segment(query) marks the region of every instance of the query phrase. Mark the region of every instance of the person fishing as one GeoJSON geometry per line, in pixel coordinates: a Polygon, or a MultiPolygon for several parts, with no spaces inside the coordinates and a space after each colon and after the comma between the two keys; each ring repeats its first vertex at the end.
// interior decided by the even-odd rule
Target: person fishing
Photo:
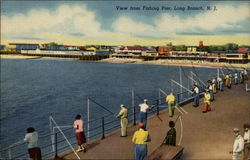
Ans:
{"type": "Polygon", "coordinates": [[[208,84],[207,89],[209,90],[210,96],[210,100],[213,101],[214,99],[214,95],[213,88],[214,90],[213,84],[210,79],[209,81],[208,79],[208,84]]]}
{"type": "Polygon", "coordinates": [[[123,104],[121,104],[120,107],[120,111],[118,115],[115,117],[120,118],[121,132],[120,138],[121,137],[125,137],[127,136],[127,132],[128,118],[128,111],[125,105],[123,104]]]}
{"type": "Polygon", "coordinates": [[[75,128],[75,134],[78,146],[78,149],[75,151],[79,152],[82,151],[86,152],[86,147],[85,149],[84,145],[86,142],[85,133],[84,135],[83,127],[84,129],[83,124],[83,120],[81,119],[81,115],[76,115],[75,120],[73,124],[73,128],[75,128]]]}
{"type": "Polygon", "coordinates": [[[199,89],[197,84],[194,84],[194,90],[193,88],[194,98],[194,105],[192,106],[197,107],[199,106],[199,89]]]}
{"type": "Polygon", "coordinates": [[[237,72],[235,72],[234,77],[234,84],[237,85],[238,83],[238,76],[237,72]]]}
{"type": "Polygon", "coordinates": [[[210,98],[210,94],[208,88],[205,92],[204,97],[204,104],[203,113],[206,113],[207,111],[211,111],[210,102],[211,96],[210,98]]]}
{"type": "Polygon", "coordinates": [[[169,117],[173,117],[174,113],[174,111],[176,103],[176,99],[172,91],[166,98],[166,101],[168,104],[169,117]]]}
{"type": "Polygon", "coordinates": [[[144,128],[146,129],[147,123],[147,110],[150,109],[149,105],[148,104],[148,100],[146,99],[144,99],[144,103],[143,103],[139,105],[140,109],[140,123],[144,124],[144,128]]]}
{"type": "Polygon", "coordinates": [[[221,77],[217,77],[218,86],[220,91],[223,91],[223,81],[221,77]]]}
{"type": "Polygon", "coordinates": [[[42,160],[41,151],[41,150],[38,146],[37,141],[38,143],[38,134],[34,128],[30,127],[31,128],[27,128],[27,132],[23,141],[27,143],[28,143],[28,152],[31,159],[36,160],[42,160]]]}

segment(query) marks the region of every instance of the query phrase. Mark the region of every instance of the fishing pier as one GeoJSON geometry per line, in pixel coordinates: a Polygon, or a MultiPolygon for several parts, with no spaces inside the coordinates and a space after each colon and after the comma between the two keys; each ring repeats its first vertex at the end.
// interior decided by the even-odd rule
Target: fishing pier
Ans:
{"type": "MultiPolygon", "coordinates": [[[[224,92],[216,91],[215,100],[211,104],[212,111],[206,113],[202,113],[203,105],[202,93],[200,97],[200,106],[196,108],[192,104],[193,96],[189,86],[183,86],[182,82],[184,78],[188,78],[190,83],[196,83],[204,87],[205,83],[200,79],[196,73],[192,72],[188,76],[182,77],[182,71],[180,67],[180,80],[171,80],[171,86],[175,85],[179,87],[181,92],[175,92],[177,102],[174,117],[170,118],[166,110],[167,106],[165,99],[167,93],[163,90],[159,88],[159,94],[157,98],[153,98],[144,97],[133,90],[131,92],[132,107],[128,107],[129,118],[128,137],[120,137],[120,129],[119,119],[115,118],[114,113],[105,106],[89,96],[87,101],[88,113],[91,108],[90,106],[94,104],[106,110],[109,114],[94,120],[90,119],[90,115],[87,116],[88,119],[84,121],[85,129],[85,133],[88,141],[87,146],[87,153],[75,151],[76,145],[72,127],[64,124],[59,124],[51,115],[49,118],[50,134],[39,137],[39,141],[46,141],[48,145],[40,146],[43,154],[43,158],[52,159],[134,159],[134,146],[132,142],[133,133],[139,128],[135,125],[138,119],[138,101],[142,102],[144,98],[147,98],[153,109],[149,111],[148,123],[147,128],[151,137],[152,141],[148,143],[148,155],[150,159],[158,158],[159,159],[231,159],[229,152],[232,148],[234,137],[232,129],[236,127],[242,129],[244,123],[249,123],[250,114],[250,92],[247,92],[249,85],[249,80],[244,84],[232,85],[231,89],[225,88],[224,92]],[[162,146],[163,139],[165,138],[166,134],[169,129],[168,124],[169,120],[176,121],[175,127],[177,132],[176,143],[177,147],[167,146],[162,146]]],[[[1,150],[1,157],[8,157],[9,159],[26,158],[28,157],[27,153],[20,153],[17,155],[13,155],[12,152],[20,147],[25,148],[26,144],[22,143],[14,144],[7,148],[1,150]]],[[[218,74],[223,71],[218,70],[218,74]]]]}

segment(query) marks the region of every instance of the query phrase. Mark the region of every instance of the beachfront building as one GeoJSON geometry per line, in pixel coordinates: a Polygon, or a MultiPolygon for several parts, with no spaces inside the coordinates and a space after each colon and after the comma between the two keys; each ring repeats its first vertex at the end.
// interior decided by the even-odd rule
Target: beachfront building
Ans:
{"type": "Polygon", "coordinates": [[[101,45],[99,49],[99,51],[112,51],[117,47],[115,46],[111,46],[101,45]]]}
{"type": "Polygon", "coordinates": [[[94,51],[98,50],[94,47],[89,47],[85,49],[88,51],[94,51]]]}
{"type": "Polygon", "coordinates": [[[175,47],[173,46],[158,46],[157,48],[156,46],[157,53],[158,51],[159,56],[169,56],[171,51],[174,51],[175,47]]]}
{"type": "Polygon", "coordinates": [[[141,55],[143,48],[135,46],[122,46],[124,47],[120,47],[118,51],[118,53],[125,54],[140,55],[141,55]]]}
{"type": "Polygon", "coordinates": [[[241,47],[239,48],[238,48],[237,52],[240,53],[245,53],[247,58],[247,62],[250,62],[250,47],[241,47]]]}
{"type": "Polygon", "coordinates": [[[203,45],[203,41],[200,41],[199,44],[198,48],[197,46],[197,51],[204,52],[208,52],[209,46],[207,46],[203,45]]]}
{"type": "Polygon", "coordinates": [[[197,46],[187,46],[187,52],[197,52],[197,46]]]}
{"type": "Polygon", "coordinates": [[[35,44],[23,43],[9,43],[10,46],[14,46],[16,49],[16,51],[27,50],[37,50],[35,49],[39,48],[39,44],[35,44]]]}
{"type": "Polygon", "coordinates": [[[248,54],[246,53],[226,53],[226,59],[228,63],[247,63],[248,61],[248,54]]]}
{"type": "Polygon", "coordinates": [[[1,51],[4,50],[5,46],[6,45],[0,45],[0,49],[1,51]]]}
{"type": "Polygon", "coordinates": [[[67,50],[67,48],[63,45],[49,45],[45,48],[48,50],[62,50],[60,51],[64,50],[67,50]]]}
{"type": "Polygon", "coordinates": [[[144,56],[148,56],[155,57],[159,55],[157,51],[155,50],[157,49],[152,48],[150,49],[143,49],[141,55],[144,56]]]}
{"type": "Polygon", "coordinates": [[[82,46],[78,46],[68,45],[64,45],[65,49],[68,50],[77,51],[81,50],[82,51],[86,50],[86,48],[82,46]]]}

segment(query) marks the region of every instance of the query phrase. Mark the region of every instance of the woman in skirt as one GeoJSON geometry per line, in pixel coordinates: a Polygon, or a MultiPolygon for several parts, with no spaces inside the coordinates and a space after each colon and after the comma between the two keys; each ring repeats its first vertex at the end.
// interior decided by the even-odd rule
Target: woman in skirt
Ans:
{"type": "Polygon", "coordinates": [[[78,149],[75,151],[79,152],[82,151],[86,152],[86,147],[85,149],[84,145],[86,142],[85,133],[84,135],[83,126],[83,120],[81,120],[81,115],[76,115],[75,119],[77,120],[74,121],[73,128],[75,128],[75,133],[78,146],[78,149]]]}

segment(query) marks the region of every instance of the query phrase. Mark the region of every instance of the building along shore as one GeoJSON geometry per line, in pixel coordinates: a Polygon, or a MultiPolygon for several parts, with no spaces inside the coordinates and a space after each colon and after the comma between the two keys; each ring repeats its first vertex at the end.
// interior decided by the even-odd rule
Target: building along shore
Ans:
{"type": "MultiPolygon", "coordinates": [[[[179,66],[199,67],[211,67],[216,68],[220,67],[231,68],[238,68],[240,69],[245,68],[250,69],[250,63],[242,64],[232,64],[223,62],[217,63],[219,62],[210,62],[198,60],[178,60],[160,59],[156,60],[144,61],[143,59],[125,58],[119,58],[111,57],[113,58],[108,58],[100,60],[97,62],[116,63],[129,63],[140,64],[159,65],[179,66]]],[[[10,55],[2,55],[4,54],[0,55],[0,58],[13,59],[57,59],[61,59],[63,58],[51,57],[31,56],[21,55],[14,55],[8,54],[10,55]]],[[[76,58],[70,58],[74,60],[79,60],[76,58]]]]}

